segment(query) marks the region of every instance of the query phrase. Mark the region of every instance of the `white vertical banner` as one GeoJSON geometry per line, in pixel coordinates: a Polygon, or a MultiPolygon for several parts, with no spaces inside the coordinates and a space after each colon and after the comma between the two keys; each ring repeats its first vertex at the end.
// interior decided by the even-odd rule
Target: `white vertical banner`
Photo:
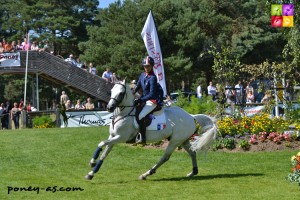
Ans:
{"type": "Polygon", "coordinates": [[[150,11],[142,31],[141,35],[143,39],[149,56],[153,58],[155,62],[154,68],[154,72],[157,77],[159,83],[163,89],[165,97],[167,94],[165,78],[163,62],[161,49],[160,46],[158,36],[155,25],[151,10],[150,11]]]}

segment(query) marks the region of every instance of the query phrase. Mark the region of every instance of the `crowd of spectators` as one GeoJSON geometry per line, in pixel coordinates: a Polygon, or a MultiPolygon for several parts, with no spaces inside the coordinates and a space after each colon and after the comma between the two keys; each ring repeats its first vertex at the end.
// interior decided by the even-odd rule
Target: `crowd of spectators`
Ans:
{"type": "MultiPolygon", "coordinates": [[[[223,100],[224,103],[232,104],[241,104],[266,103],[270,101],[270,100],[274,98],[274,94],[271,89],[273,88],[271,86],[269,90],[265,90],[265,85],[263,82],[252,80],[246,83],[242,83],[242,81],[238,81],[235,85],[228,82],[223,86],[219,84],[214,85],[212,81],[210,81],[207,90],[207,95],[212,96],[212,100],[223,100]]],[[[282,100],[291,100],[291,85],[288,79],[281,88],[283,96],[282,95],[282,100]]],[[[196,89],[197,97],[201,99],[203,91],[200,83],[196,89]]]]}
{"type": "MultiPolygon", "coordinates": [[[[0,53],[6,53],[15,52],[19,50],[25,50],[36,51],[40,52],[45,51],[51,53],[53,53],[49,44],[49,41],[47,40],[44,41],[36,39],[32,40],[32,44],[28,41],[27,37],[24,37],[23,41],[19,40],[15,41],[9,41],[8,43],[4,37],[0,43],[0,53]]],[[[96,68],[91,61],[88,65],[86,62],[82,62],[78,56],[75,60],[74,54],[70,54],[68,58],[64,60],[72,65],[72,66],[80,68],[87,71],[93,75],[97,75],[98,73],[96,68]]],[[[107,81],[113,83],[117,82],[118,80],[116,73],[112,73],[108,67],[103,73],[101,77],[107,81]]]]}
{"type": "Polygon", "coordinates": [[[27,37],[25,37],[22,42],[19,40],[15,41],[15,40],[10,41],[6,41],[6,40],[4,37],[0,43],[0,53],[6,53],[15,52],[19,50],[24,50],[41,51],[45,51],[50,52],[50,47],[49,42],[48,40],[42,41],[40,41],[36,40],[32,41],[32,45],[28,40],[27,42],[27,37]]]}
{"type": "Polygon", "coordinates": [[[106,107],[105,103],[98,101],[96,106],[90,97],[89,96],[86,100],[86,101],[81,102],[81,99],[77,99],[75,104],[73,104],[72,100],[70,100],[68,96],[65,92],[66,91],[62,91],[62,93],[60,99],[60,103],[61,105],[64,104],[66,108],[66,110],[95,110],[96,108],[101,109],[99,108],[104,108],[106,107]]]}
{"type": "Polygon", "coordinates": [[[12,106],[9,101],[6,101],[6,103],[1,103],[0,106],[0,112],[1,124],[1,128],[2,130],[9,129],[9,123],[10,119],[12,121],[15,128],[15,129],[19,129],[19,121],[22,109],[23,109],[23,101],[22,98],[18,104],[18,102],[14,102],[12,106]]]}

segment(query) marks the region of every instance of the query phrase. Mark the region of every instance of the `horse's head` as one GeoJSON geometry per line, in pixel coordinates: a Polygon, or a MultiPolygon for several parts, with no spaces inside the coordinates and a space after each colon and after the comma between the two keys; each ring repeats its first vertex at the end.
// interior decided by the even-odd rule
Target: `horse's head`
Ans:
{"type": "Polygon", "coordinates": [[[125,80],[123,80],[123,81],[115,83],[115,84],[111,91],[111,97],[107,105],[107,109],[109,112],[113,112],[117,107],[121,107],[126,105],[128,98],[124,98],[124,97],[128,97],[127,93],[132,91],[129,90],[128,92],[128,89],[126,85],[125,80]]]}

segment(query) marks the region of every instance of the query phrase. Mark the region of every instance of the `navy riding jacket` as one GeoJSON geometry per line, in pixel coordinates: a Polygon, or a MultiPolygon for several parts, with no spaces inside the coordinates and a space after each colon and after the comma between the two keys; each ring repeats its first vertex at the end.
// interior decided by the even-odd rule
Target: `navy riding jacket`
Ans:
{"type": "Polygon", "coordinates": [[[153,72],[149,73],[151,74],[146,74],[144,71],[140,76],[136,86],[135,91],[136,93],[141,87],[143,91],[141,98],[140,96],[140,101],[143,102],[150,100],[160,105],[162,103],[163,103],[161,98],[160,100],[160,95],[158,89],[157,82],[157,78],[153,72]]]}

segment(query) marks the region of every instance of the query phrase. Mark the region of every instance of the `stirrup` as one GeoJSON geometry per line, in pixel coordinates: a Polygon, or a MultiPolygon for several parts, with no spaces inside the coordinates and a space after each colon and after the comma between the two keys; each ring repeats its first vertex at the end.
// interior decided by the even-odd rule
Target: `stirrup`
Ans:
{"type": "Polygon", "coordinates": [[[146,139],[142,137],[141,133],[138,133],[136,137],[136,144],[146,144],[146,139]]]}

